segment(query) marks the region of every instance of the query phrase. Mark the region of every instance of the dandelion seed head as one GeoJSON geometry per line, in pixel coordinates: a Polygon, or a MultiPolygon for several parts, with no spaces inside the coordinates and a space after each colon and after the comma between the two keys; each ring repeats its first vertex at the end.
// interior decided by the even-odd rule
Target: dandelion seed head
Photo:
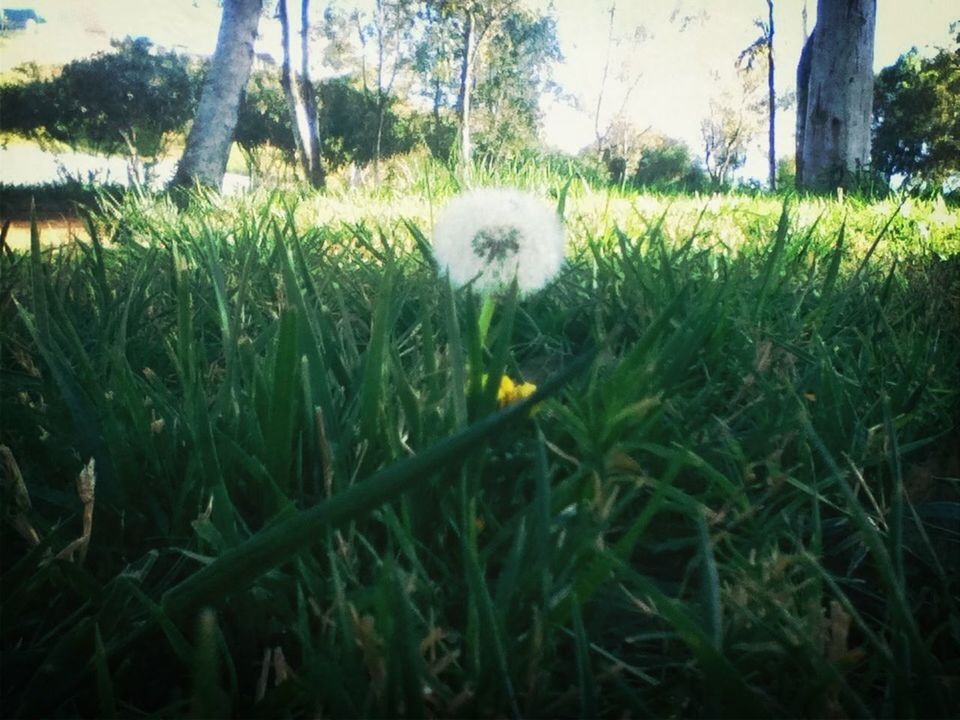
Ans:
{"type": "Polygon", "coordinates": [[[564,256],[564,233],[560,219],[549,205],[535,195],[507,188],[484,188],[465,193],[452,199],[440,213],[433,231],[433,252],[442,270],[447,273],[455,286],[463,286],[472,281],[476,289],[484,293],[504,291],[516,277],[521,293],[540,290],[560,269],[564,256]]]}

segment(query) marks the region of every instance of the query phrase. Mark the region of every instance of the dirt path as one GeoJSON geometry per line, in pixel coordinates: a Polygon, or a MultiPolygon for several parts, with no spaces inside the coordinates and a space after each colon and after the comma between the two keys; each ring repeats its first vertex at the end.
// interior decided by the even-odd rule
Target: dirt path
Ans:
{"type": "MultiPolygon", "coordinates": [[[[84,223],[79,217],[62,217],[38,221],[41,245],[45,247],[52,247],[71,242],[78,237],[85,240],[89,238],[84,223]]],[[[30,244],[30,222],[23,220],[13,220],[10,225],[6,238],[6,244],[14,250],[29,250],[30,244]]]]}

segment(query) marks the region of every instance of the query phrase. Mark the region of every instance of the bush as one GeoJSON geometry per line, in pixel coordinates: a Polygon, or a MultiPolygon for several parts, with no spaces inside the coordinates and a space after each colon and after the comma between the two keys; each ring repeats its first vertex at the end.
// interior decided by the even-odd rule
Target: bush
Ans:
{"type": "Polygon", "coordinates": [[[106,194],[112,197],[119,197],[127,191],[121,185],[96,185],[74,181],[63,183],[53,183],[37,185],[12,185],[0,184],[0,217],[4,220],[29,220],[32,201],[35,205],[36,216],[41,218],[76,214],[76,205],[96,207],[100,196],[106,194]]]}
{"type": "Polygon", "coordinates": [[[895,64],[883,69],[876,78],[874,94],[873,131],[873,160],[876,168],[888,182],[896,174],[912,180],[911,185],[921,189],[938,191],[949,177],[960,175],[960,107],[956,101],[960,91],[960,34],[956,48],[952,50],[942,49],[932,58],[924,58],[914,49],[900,57],[895,64]]]}
{"type": "MultiPolygon", "coordinates": [[[[335,168],[354,162],[360,164],[371,162],[375,157],[378,125],[378,116],[375,96],[360,89],[348,78],[339,78],[319,83],[318,90],[320,101],[320,133],[324,158],[329,165],[335,168]]],[[[391,98],[386,109],[381,138],[381,158],[408,151],[416,145],[418,139],[411,131],[414,126],[404,122],[392,107],[396,102],[391,98]]]]}
{"type": "Polygon", "coordinates": [[[58,76],[47,80],[35,79],[25,84],[0,86],[0,103],[3,107],[3,130],[29,136],[41,131],[51,138],[75,147],[86,147],[99,152],[155,157],[162,153],[168,133],[183,130],[194,113],[199,94],[200,79],[197,73],[192,73],[187,58],[172,52],[157,52],[146,38],[128,39],[114,44],[114,51],[75,61],[65,66],[58,76]]]}
{"type": "Polygon", "coordinates": [[[691,158],[689,149],[685,143],[669,138],[663,137],[647,145],[642,151],[631,181],[634,186],[662,191],[682,191],[691,192],[703,190],[709,185],[709,180],[705,172],[699,164],[691,158]]]}
{"type": "MultiPolygon", "coordinates": [[[[367,164],[375,158],[378,123],[376,97],[359,89],[352,78],[344,77],[323,81],[315,85],[319,100],[319,131],[322,158],[330,171],[352,163],[367,164]]],[[[288,104],[282,88],[278,71],[255,72],[250,79],[240,108],[235,139],[248,156],[256,149],[269,145],[279,149],[291,163],[295,160],[296,147],[288,104]]],[[[456,129],[442,122],[438,128],[432,118],[418,112],[399,113],[395,98],[389,98],[381,138],[381,158],[408,152],[418,144],[427,144],[435,154],[448,153],[456,129]]]]}

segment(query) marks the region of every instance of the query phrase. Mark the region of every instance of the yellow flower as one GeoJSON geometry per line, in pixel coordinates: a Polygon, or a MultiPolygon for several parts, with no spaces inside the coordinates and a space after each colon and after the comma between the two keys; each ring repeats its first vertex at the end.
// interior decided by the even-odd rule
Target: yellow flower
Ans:
{"type": "Polygon", "coordinates": [[[498,405],[503,408],[509,405],[523,400],[533,394],[538,387],[534,384],[526,382],[516,384],[508,375],[503,375],[500,384],[497,395],[498,405]]]}

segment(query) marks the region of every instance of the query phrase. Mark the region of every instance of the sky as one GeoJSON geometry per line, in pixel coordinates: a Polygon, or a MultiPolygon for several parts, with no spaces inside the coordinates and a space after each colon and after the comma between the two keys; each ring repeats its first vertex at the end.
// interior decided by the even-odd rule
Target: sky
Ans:
{"type": "MultiPolygon", "coordinates": [[[[594,142],[594,114],[609,47],[610,67],[599,114],[603,125],[619,112],[638,128],[648,128],[685,141],[696,155],[700,154],[700,123],[709,113],[710,101],[736,89],[736,56],[760,34],[752,20],[767,16],[766,0],[616,0],[613,44],[608,42],[611,0],[524,0],[529,6],[554,12],[564,62],[555,68],[552,76],[562,89],[564,98],[544,97],[543,140],[550,146],[572,153],[594,142]]],[[[109,48],[110,38],[145,35],[157,44],[199,54],[210,54],[215,45],[221,11],[216,0],[17,0],[16,7],[33,7],[48,22],[0,45],[0,73],[24,62],[62,63],[109,48]]],[[[955,0],[879,0],[875,46],[875,70],[890,64],[914,45],[929,52],[950,42],[949,23],[960,19],[960,4],[955,0]]],[[[787,96],[795,90],[795,70],[803,40],[802,10],[807,6],[807,28],[814,28],[817,0],[775,0],[775,53],[778,93],[787,96]]],[[[791,154],[795,120],[792,106],[778,112],[777,155],[791,154]]],[[[279,55],[279,27],[271,12],[262,19],[257,51],[279,55]]],[[[760,134],[749,154],[743,176],[764,177],[766,164],[765,132],[760,134]]],[[[339,5],[369,6],[370,0],[339,0],[339,5]]],[[[314,0],[318,10],[328,3],[314,0]]]]}

